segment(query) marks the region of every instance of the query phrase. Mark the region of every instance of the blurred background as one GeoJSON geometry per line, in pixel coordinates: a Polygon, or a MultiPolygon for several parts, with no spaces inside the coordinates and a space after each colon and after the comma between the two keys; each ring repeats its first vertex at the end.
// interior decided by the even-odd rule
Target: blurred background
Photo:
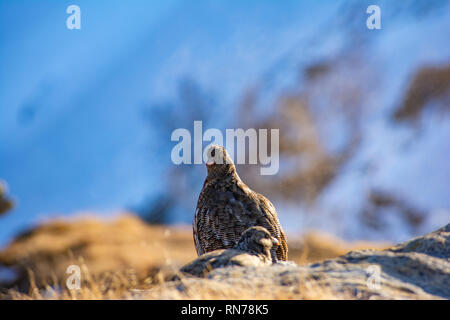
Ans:
{"type": "Polygon", "coordinates": [[[0,235],[0,247],[6,245],[15,235],[45,220],[88,212],[107,218],[121,212],[135,212],[150,223],[190,224],[206,172],[204,165],[174,165],[169,157],[175,142],[169,141],[172,130],[183,127],[193,132],[193,120],[203,120],[203,128],[280,128],[280,172],[274,176],[260,176],[258,164],[238,166],[238,173],[250,187],[271,199],[288,234],[300,234],[311,229],[323,230],[346,240],[400,241],[439,228],[450,221],[450,1],[196,1],[176,0],[154,1],[135,0],[125,1],[45,1],[1,0],[0,5],[0,235]],[[66,29],[67,8],[71,3],[81,7],[81,30],[66,29]],[[381,30],[368,30],[366,7],[378,4],[381,10],[381,30]]]}

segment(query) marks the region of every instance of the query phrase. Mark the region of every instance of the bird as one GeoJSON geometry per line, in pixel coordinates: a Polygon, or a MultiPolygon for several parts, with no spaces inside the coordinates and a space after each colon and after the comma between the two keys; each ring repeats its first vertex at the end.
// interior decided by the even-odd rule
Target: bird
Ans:
{"type": "Polygon", "coordinates": [[[272,247],[271,252],[273,263],[279,260],[287,262],[288,254],[287,240],[277,216],[276,210],[272,203],[264,196],[250,189],[238,175],[234,163],[224,147],[217,145],[211,145],[207,151],[208,159],[206,163],[207,175],[199,196],[193,220],[193,236],[195,246],[198,256],[219,249],[233,248],[240,238],[244,231],[253,226],[260,226],[266,228],[271,235],[280,242],[280,246],[272,247]]]}
{"type": "Polygon", "coordinates": [[[268,230],[259,226],[254,226],[245,231],[232,249],[219,249],[202,255],[197,259],[181,268],[180,272],[200,277],[204,276],[214,269],[230,266],[259,266],[270,265],[273,263],[270,250],[274,246],[278,246],[280,243],[276,238],[272,237],[268,230]]]}

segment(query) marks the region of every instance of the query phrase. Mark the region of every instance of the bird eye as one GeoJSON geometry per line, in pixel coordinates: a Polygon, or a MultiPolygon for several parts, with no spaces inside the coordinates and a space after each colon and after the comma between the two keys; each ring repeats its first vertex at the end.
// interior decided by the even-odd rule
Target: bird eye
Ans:
{"type": "Polygon", "coordinates": [[[214,157],[215,157],[215,150],[214,148],[211,152],[211,156],[214,157]]]}

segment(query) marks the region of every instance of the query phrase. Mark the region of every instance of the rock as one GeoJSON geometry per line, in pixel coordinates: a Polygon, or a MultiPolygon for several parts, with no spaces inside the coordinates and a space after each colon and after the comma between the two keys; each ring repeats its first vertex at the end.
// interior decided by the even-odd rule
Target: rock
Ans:
{"type": "Polygon", "coordinates": [[[366,250],[354,251],[340,257],[304,266],[286,263],[260,267],[227,267],[211,271],[206,279],[182,279],[167,284],[164,293],[167,298],[173,297],[180,298],[205,298],[199,292],[207,292],[216,294],[215,298],[230,298],[251,296],[253,292],[258,292],[258,298],[299,298],[390,299],[450,299],[450,224],[434,232],[384,250],[366,250]],[[216,296],[222,292],[222,296],[216,296]]]}
{"type": "MultiPolygon", "coordinates": [[[[434,232],[394,246],[365,250],[356,249],[338,257],[320,258],[317,254],[321,246],[310,246],[309,256],[315,255],[312,261],[300,266],[290,261],[263,266],[226,267],[210,271],[205,278],[189,277],[178,273],[179,267],[192,259],[195,253],[190,228],[172,229],[169,233],[167,227],[148,226],[132,216],[106,222],[86,218],[78,221],[55,221],[38,227],[20,236],[0,252],[0,274],[3,266],[20,280],[13,286],[19,289],[8,291],[2,298],[32,299],[37,298],[75,298],[66,291],[49,291],[48,286],[56,281],[63,290],[67,277],[67,266],[77,264],[88,269],[89,278],[83,272],[85,289],[76,298],[85,299],[133,298],[138,299],[450,299],[450,224],[434,232]],[[28,269],[32,273],[36,286],[42,290],[38,296],[34,294],[37,290],[30,291],[28,269]],[[94,288],[105,288],[101,292],[94,288]]],[[[305,263],[298,250],[296,262],[305,263]]],[[[347,246],[339,246],[340,252],[351,250],[347,246]]]]}

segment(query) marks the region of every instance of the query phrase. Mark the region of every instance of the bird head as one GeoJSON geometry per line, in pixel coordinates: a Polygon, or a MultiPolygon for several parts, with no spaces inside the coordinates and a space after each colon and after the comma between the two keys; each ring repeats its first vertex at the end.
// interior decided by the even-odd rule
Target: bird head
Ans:
{"type": "Polygon", "coordinates": [[[207,153],[208,159],[206,163],[207,168],[208,172],[208,176],[212,178],[217,178],[225,176],[227,174],[236,172],[233,161],[223,146],[216,145],[212,145],[208,148],[207,153]]]}
{"type": "Polygon", "coordinates": [[[265,255],[267,258],[271,259],[270,251],[272,247],[280,245],[280,241],[273,237],[266,228],[259,226],[256,226],[249,228],[242,234],[240,239],[234,248],[236,249],[253,253],[265,255]]]}

